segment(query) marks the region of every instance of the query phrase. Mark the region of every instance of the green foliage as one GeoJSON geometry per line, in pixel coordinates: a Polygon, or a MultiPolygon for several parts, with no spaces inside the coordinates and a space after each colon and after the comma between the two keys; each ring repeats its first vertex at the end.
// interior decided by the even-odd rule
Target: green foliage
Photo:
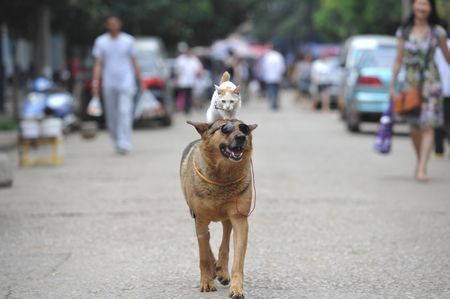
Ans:
{"type": "MultiPolygon", "coordinates": [[[[240,24],[248,19],[252,21],[254,34],[263,41],[278,37],[290,41],[302,41],[311,40],[329,42],[339,41],[352,34],[368,33],[383,34],[392,34],[401,21],[402,9],[400,0],[380,0],[374,1],[348,0],[194,0],[41,0],[0,0],[0,21],[6,21],[10,26],[13,35],[24,35],[32,38],[34,33],[37,7],[43,4],[48,5],[52,12],[52,27],[54,31],[59,31],[67,36],[70,43],[87,45],[92,43],[93,39],[104,30],[103,25],[104,18],[111,14],[119,15],[124,21],[124,30],[136,35],[160,35],[170,46],[183,39],[193,44],[209,44],[216,39],[223,38],[240,24]]],[[[450,15],[450,0],[437,0],[440,15],[448,19],[450,15]]]]}
{"type": "Polygon", "coordinates": [[[264,40],[269,40],[275,36],[291,40],[306,39],[312,39],[315,35],[315,31],[312,25],[312,12],[317,8],[316,1],[312,0],[304,0],[300,1],[292,0],[278,0],[276,1],[266,0],[257,1],[252,14],[252,18],[254,25],[254,34],[264,40]]]}
{"type": "Polygon", "coordinates": [[[358,0],[287,0],[276,0],[274,1],[259,1],[253,18],[256,35],[265,39],[275,36],[291,39],[302,40],[339,41],[352,34],[365,33],[393,34],[396,28],[401,21],[401,1],[397,0],[364,1],[358,0]]]}
{"type": "MultiPolygon", "coordinates": [[[[198,0],[194,1],[186,0],[125,0],[66,0],[70,8],[79,12],[78,16],[85,15],[85,21],[83,34],[91,40],[103,30],[103,21],[106,16],[113,14],[120,16],[124,22],[124,30],[137,35],[155,35],[163,37],[165,41],[172,45],[181,40],[197,44],[207,44],[215,39],[223,37],[247,18],[247,12],[250,1],[240,0],[217,1],[213,0],[198,0]]],[[[55,18],[60,18],[59,23],[67,23],[67,15],[57,14],[55,18]]],[[[76,27],[80,24],[78,20],[76,27]]]]}
{"type": "Polygon", "coordinates": [[[185,40],[194,44],[208,44],[215,39],[222,38],[247,19],[249,8],[253,1],[249,0],[198,0],[194,1],[184,0],[84,0],[0,0],[1,7],[0,14],[0,21],[5,20],[17,35],[32,37],[33,33],[37,8],[41,5],[46,5],[50,7],[52,14],[52,30],[64,33],[68,38],[69,42],[79,44],[90,44],[97,35],[104,31],[103,24],[105,17],[111,14],[119,15],[124,21],[124,30],[137,35],[155,35],[163,37],[165,41],[172,45],[181,40],[185,40]]]}
{"type": "Polygon", "coordinates": [[[8,118],[0,118],[0,131],[12,131],[17,129],[18,127],[17,123],[12,119],[8,118]]]}
{"type": "Polygon", "coordinates": [[[330,0],[320,0],[321,9],[315,12],[314,17],[314,25],[321,34],[322,39],[329,40],[339,40],[353,34],[393,34],[396,28],[401,22],[401,2],[397,0],[369,1],[349,0],[342,0],[338,1],[330,0]]]}

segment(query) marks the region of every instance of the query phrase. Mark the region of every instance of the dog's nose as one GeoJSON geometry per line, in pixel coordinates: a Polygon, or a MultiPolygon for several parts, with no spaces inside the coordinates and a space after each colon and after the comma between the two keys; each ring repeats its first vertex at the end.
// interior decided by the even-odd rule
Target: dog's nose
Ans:
{"type": "Polygon", "coordinates": [[[235,136],[235,140],[240,143],[241,143],[245,142],[246,138],[246,135],[241,133],[240,133],[235,136]]]}

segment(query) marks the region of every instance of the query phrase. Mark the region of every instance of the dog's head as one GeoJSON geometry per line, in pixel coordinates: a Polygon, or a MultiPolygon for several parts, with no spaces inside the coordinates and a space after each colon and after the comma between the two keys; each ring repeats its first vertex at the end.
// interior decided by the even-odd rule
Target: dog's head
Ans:
{"type": "Polygon", "coordinates": [[[218,161],[225,160],[235,162],[240,162],[249,158],[250,158],[252,147],[252,132],[257,126],[256,124],[248,125],[239,120],[234,119],[232,120],[218,120],[211,124],[204,123],[188,122],[190,124],[194,126],[202,138],[201,149],[204,155],[205,155],[213,161],[218,161]]]}

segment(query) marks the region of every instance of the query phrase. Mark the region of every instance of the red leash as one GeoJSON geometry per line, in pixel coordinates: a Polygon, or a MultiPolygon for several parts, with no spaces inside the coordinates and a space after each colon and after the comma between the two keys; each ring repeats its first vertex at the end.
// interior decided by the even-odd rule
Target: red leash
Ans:
{"type": "MultiPolygon", "coordinates": [[[[254,169],[252,159],[251,160],[251,167],[252,181],[254,198],[254,202],[253,206],[248,215],[246,215],[240,212],[238,207],[238,203],[239,195],[237,191],[236,195],[236,202],[235,200],[236,206],[236,210],[238,214],[244,217],[249,217],[254,211],[256,207],[256,186],[255,182],[254,169]]],[[[253,199],[253,196],[252,197],[253,199]]]]}

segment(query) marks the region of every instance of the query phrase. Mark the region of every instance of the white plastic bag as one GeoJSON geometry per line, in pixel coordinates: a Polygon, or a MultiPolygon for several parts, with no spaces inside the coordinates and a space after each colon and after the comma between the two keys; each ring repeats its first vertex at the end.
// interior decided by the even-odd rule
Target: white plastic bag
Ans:
{"type": "Polygon", "coordinates": [[[87,114],[94,117],[98,117],[102,115],[103,113],[103,112],[100,100],[98,96],[93,96],[95,97],[92,97],[87,107],[87,114]]]}
{"type": "Polygon", "coordinates": [[[136,119],[140,119],[150,117],[152,117],[157,114],[160,109],[161,109],[161,105],[160,103],[156,98],[151,91],[147,90],[142,92],[139,96],[136,107],[134,115],[135,120],[136,119]]]}

